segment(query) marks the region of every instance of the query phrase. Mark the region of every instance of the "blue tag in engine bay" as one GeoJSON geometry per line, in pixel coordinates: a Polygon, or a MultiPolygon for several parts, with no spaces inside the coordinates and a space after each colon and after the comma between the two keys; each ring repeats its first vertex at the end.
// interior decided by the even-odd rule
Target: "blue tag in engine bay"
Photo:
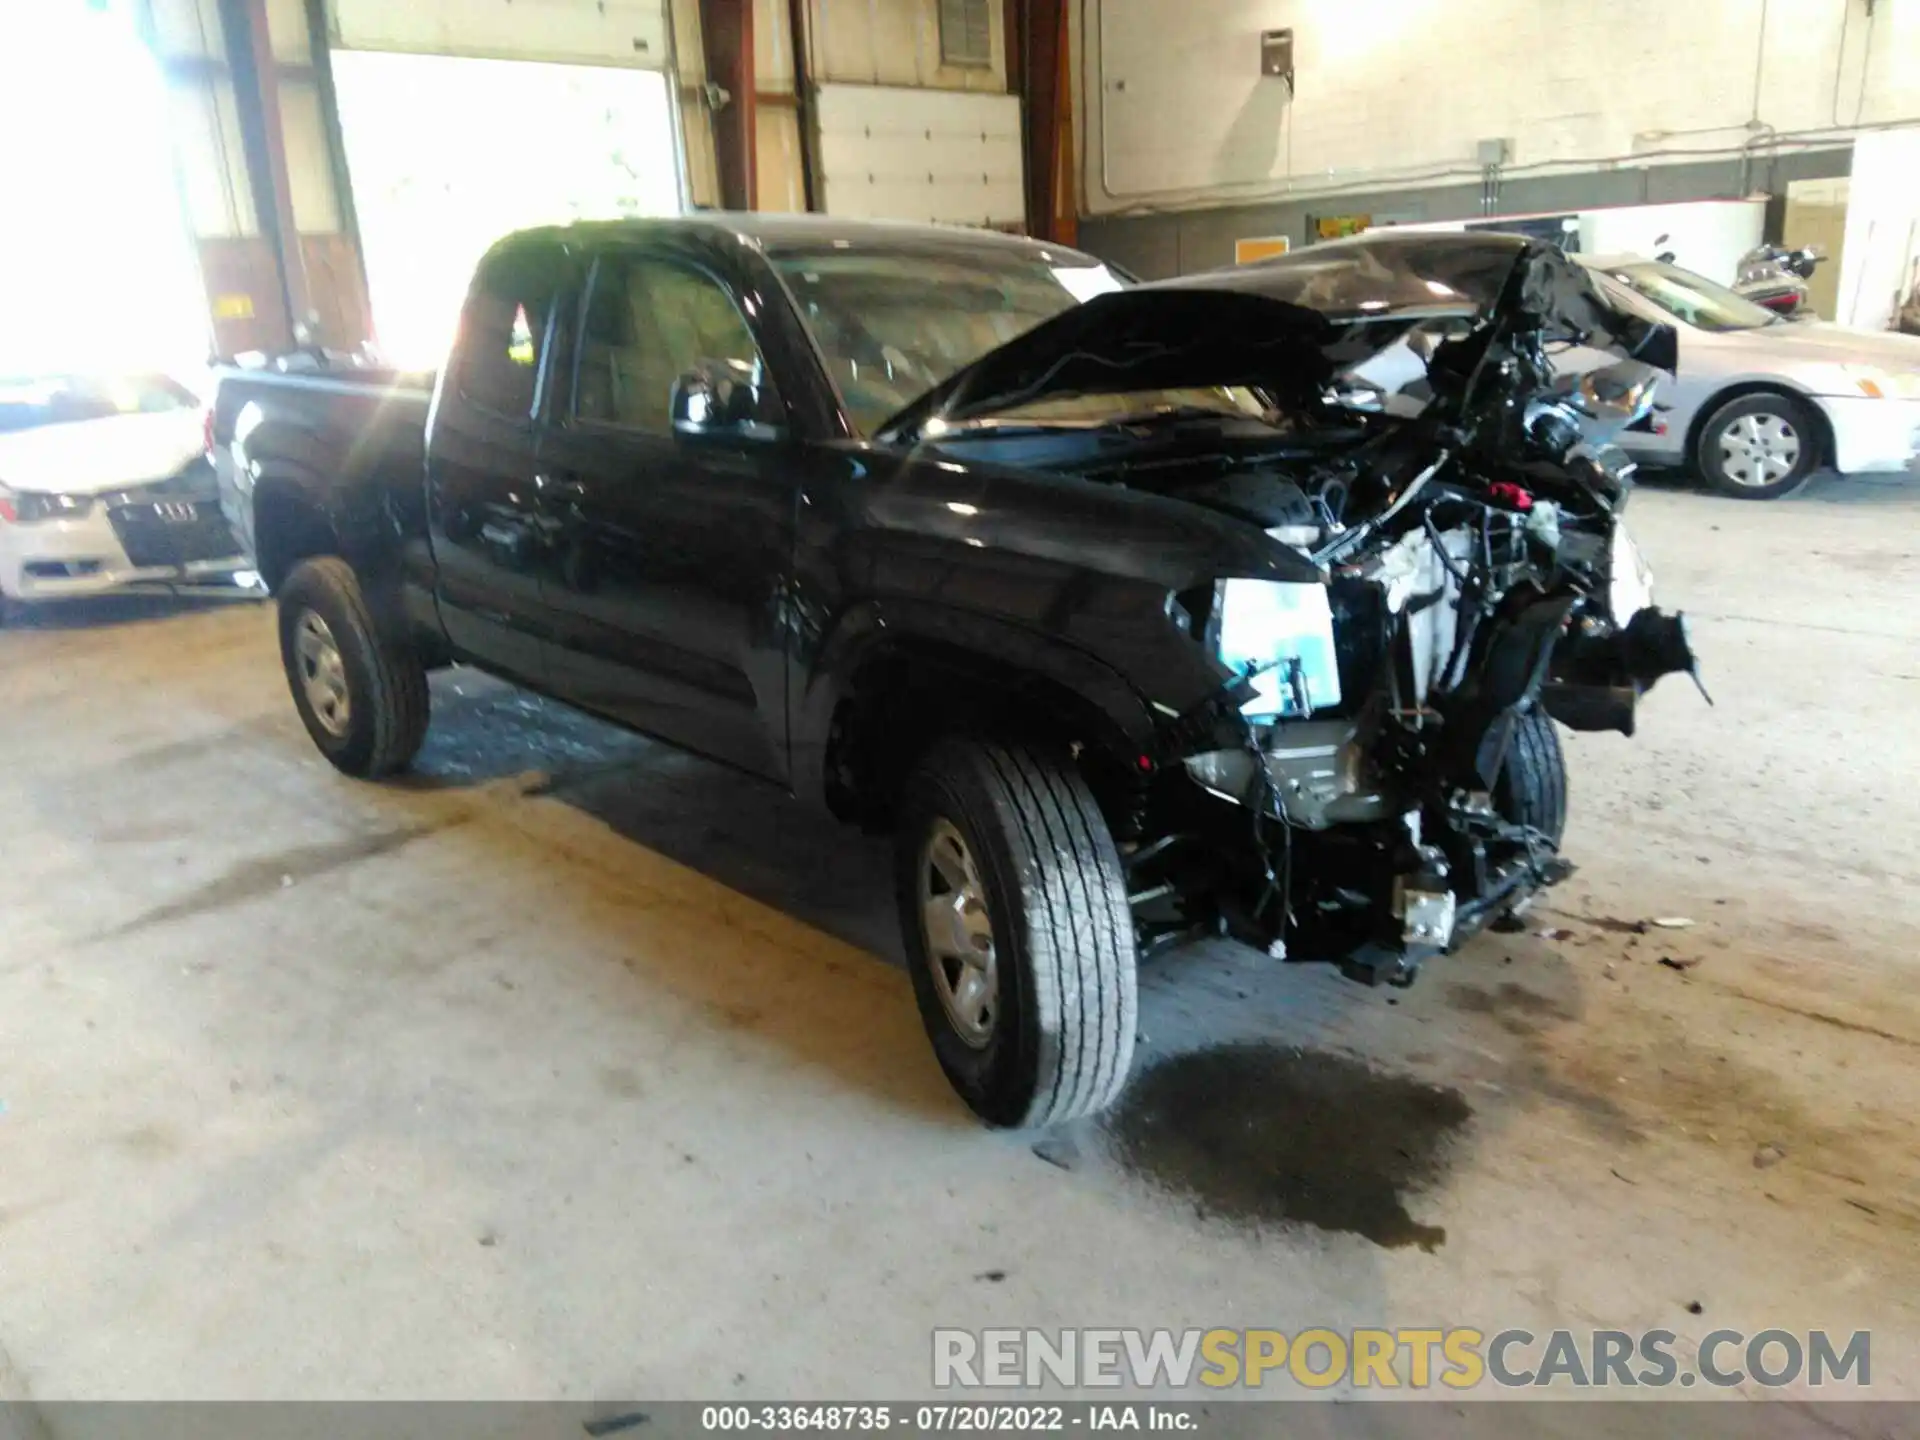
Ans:
{"type": "Polygon", "coordinates": [[[1225,581],[1222,587],[1220,626],[1220,659],[1238,672],[1257,669],[1250,682],[1256,694],[1239,708],[1249,718],[1301,718],[1318,709],[1337,706],[1342,700],[1327,587],[1317,584],[1280,583],[1246,579],[1225,581]]]}

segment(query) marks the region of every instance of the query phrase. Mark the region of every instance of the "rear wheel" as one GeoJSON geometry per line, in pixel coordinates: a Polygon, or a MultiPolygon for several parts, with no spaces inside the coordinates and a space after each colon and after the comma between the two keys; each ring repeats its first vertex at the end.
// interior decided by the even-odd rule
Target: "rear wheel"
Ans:
{"type": "Polygon", "coordinates": [[[1135,1042],[1137,987],[1133,930],[1119,859],[1103,817],[1080,774],[1054,758],[1017,746],[949,739],[934,749],[909,778],[897,838],[898,895],[912,978],[921,1014],[942,1069],[966,1103],[992,1126],[1043,1127],[1099,1112],[1124,1086],[1135,1042]]]}
{"type": "Polygon", "coordinates": [[[429,702],[424,668],[409,643],[380,633],[352,569],[338,557],[320,557],[299,563],[279,590],[279,627],[283,662],[298,711],[313,741],[334,766],[353,776],[372,778],[404,770],[417,752],[428,726],[429,702]]]}
{"type": "Polygon", "coordinates": [[[1701,473],[1719,492],[1741,499],[1766,500],[1787,495],[1803,484],[1820,460],[1818,423],[1806,404],[1782,394],[1761,393],[1742,396],[1720,407],[1709,418],[1700,433],[1696,456],[1701,473]]]}

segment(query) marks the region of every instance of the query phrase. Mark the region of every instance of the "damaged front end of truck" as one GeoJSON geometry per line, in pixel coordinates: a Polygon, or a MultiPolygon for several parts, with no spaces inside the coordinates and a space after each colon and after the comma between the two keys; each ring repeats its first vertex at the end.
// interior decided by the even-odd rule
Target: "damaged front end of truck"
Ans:
{"type": "Polygon", "coordinates": [[[1223,581],[1190,614],[1236,674],[1199,708],[1166,720],[1167,766],[1152,787],[1142,842],[1126,857],[1136,920],[1146,946],[1219,930],[1288,958],[1336,959],[1357,980],[1409,984],[1425,960],[1451,949],[1572,871],[1561,851],[1568,785],[1553,719],[1577,729],[1632,729],[1636,699],[1664,674],[1695,669],[1682,620],[1644,604],[1622,611],[1613,596],[1642,595],[1636,580],[1615,584],[1614,567],[1638,565],[1629,541],[1595,548],[1585,536],[1554,535],[1554,503],[1522,491],[1476,508],[1456,496],[1433,495],[1429,512],[1398,536],[1333,561],[1325,588],[1277,596],[1271,583],[1223,581]]]}
{"type": "Polygon", "coordinates": [[[1332,960],[1367,983],[1409,984],[1422,966],[1565,877],[1566,776],[1555,725],[1633,733],[1637,699],[1663,676],[1697,669],[1682,619],[1653,607],[1649,574],[1623,523],[1633,470],[1610,438],[1647,418],[1675,353],[1671,330],[1611,309],[1582,271],[1553,248],[1512,236],[1404,236],[1317,247],[1289,260],[1144,288],[1082,306],[928,402],[921,434],[963,435],[970,422],[1053,396],[1238,387],[1259,397],[1266,442],[1197,415],[1128,416],[1062,470],[1203,505],[1257,526],[1294,568],[1215,576],[1166,596],[1166,620],[1204,656],[1212,679],[1199,689],[1139,678],[1158,723],[1158,753],[1141,757],[1121,837],[1130,901],[1143,950],[1198,934],[1227,933],[1280,956],[1332,960]]]}

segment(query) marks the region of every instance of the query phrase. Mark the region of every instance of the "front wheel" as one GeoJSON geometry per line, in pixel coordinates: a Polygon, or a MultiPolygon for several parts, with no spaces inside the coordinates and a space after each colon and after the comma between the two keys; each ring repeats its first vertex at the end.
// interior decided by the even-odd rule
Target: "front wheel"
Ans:
{"type": "Polygon", "coordinates": [[[897,839],[898,895],[911,973],[920,1011],[939,1062],[956,1091],[987,1124],[1008,1127],[1044,1127],[1099,1112],[1122,1090],[1131,1063],[1137,1019],[1137,977],[1131,917],[1118,855],[1103,817],[1079,772],[1049,756],[1015,745],[950,739],[935,748],[908,779],[897,839]]]}
{"type": "Polygon", "coordinates": [[[355,574],[344,560],[329,556],[303,561],[288,577],[279,593],[279,628],[283,663],[298,712],[315,744],[335,767],[355,777],[373,778],[404,770],[418,751],[428,725],[429,699],[424,669],[410,644],[380,633],[355,574]]]}
{"type": "Polygon", "coordinates": [[[1554,723],[1542,709],[1536,708],[1519,717],[1511,737],[1505,761],[1493,793],[1494,808],[1506,820],[1532,828],[1557,847],[1563,838],[1568,810],[1568,779],[1563,750],[1554,723]]]}
{"type": "Polygon", "coordinates": [[[1739,397],[1716,409],[1701,430],[1696,455],[1701,473],[1716,490],[1738,499],[1764,500],[1785,496],[1801,486],[1819,462],[1820,450],[1817,422],[1806,404],[1779,393],[1758,393],[1739,397]]]}

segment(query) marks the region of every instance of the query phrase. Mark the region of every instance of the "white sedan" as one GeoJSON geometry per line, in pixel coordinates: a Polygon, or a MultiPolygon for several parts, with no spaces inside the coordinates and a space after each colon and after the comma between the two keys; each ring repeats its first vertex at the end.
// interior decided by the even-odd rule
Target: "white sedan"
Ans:
{"type": "Polygon", "coordinates": [[[1811,321],[1789,321],[1700,276],[1667,262],[1631,257],[1584,259],[1617,304],[1676,327],[1679,369],[1660,395],[1661,414],[1655,424],[1620,436],[1624,449],[1649,466],[1690,465],[1721,492],[1740,498],[1768,499],[1790,494],[1821,464],[1843,473],[1904,470],[1920,452],[1920,338],[1811,321]]]}
{"type": "Polygon", "coordinates": [[[0,380],[0,605],[93,594],[131,587],[209,582],[231,577],[248,564],[220,508],[215,476],[206,456],[205,413],[193,393],[164,375],[129,374],[0,380]]]}

